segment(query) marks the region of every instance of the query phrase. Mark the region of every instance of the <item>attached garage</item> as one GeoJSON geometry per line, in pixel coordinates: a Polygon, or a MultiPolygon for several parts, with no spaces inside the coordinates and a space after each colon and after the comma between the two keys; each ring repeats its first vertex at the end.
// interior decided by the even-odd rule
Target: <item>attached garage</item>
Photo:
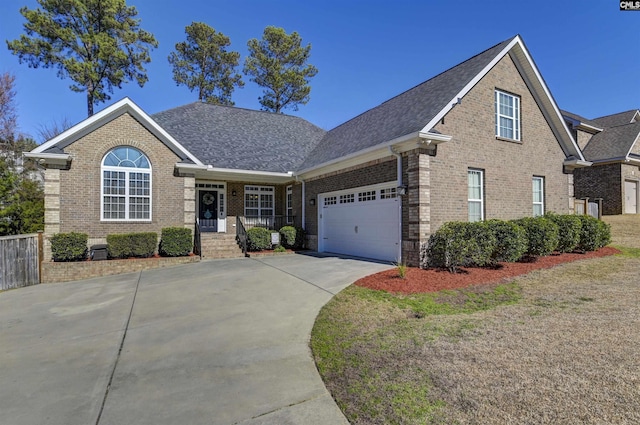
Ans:
{"type": "Polygon", "coordinates": [[[401,198],[397,195],[396,182],[379,185],[362,187],[348,190],[321,194],[318,199],[319,244],[318,248],[320,252],[329,252],[356,256],[386,261],[397,261],[400,257],[400,223],[401,198]]]}

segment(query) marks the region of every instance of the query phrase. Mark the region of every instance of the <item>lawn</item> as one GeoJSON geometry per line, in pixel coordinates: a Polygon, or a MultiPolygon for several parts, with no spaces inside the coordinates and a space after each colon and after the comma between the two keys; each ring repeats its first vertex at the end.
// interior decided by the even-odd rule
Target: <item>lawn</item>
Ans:
{"type": "MultiPolygon", "coordinates": [[[[624,254],[569,263],[549,269],[536,271],[508,282],[426,294],[396,295],[355,286],[345,289],[321,310],[313,330],[311,344],[318,368],[327,387],[352,424],[450,424],[561,423],[565,424],[640,423],[640,284],[640,257],[638,249],[622,249],[624,254]]],[[[626,217],[612,223],[613,242],[640,246],[640,239],[623,235],[630,229],[640,229],[639,219],[626,217]]]]}

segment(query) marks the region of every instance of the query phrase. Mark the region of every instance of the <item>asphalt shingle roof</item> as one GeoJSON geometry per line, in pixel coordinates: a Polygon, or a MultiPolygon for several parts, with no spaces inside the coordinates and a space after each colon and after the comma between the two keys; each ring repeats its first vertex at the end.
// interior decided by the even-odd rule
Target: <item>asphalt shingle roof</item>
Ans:
{"type": "Polygon", "coordinates": [[[594,127],[598,128],[602,128],[603,126],[593,120],[588,119],[579,115],[565,110],[561,110],[562,115],[569,118],[584,124],[594,127]]]}
{"type": "Polygon", "coordinates": [[[639,122],[619,126],[606,128],[601,132],[593,136],[583,150],[583,154],[586,160],[591,161],[603,160],[617,158],[624,158],[629,152],[635,141],[640,133],[640,120],[639,122]]]}
{"type": "Polygon", "coordinates": [[[592,119],[602,127],[611,127],[623,125],[631,123],[632,119],[638,111],[637,109],[631,110],[606,116],[596,118],[592,119]]]}
{"type": "Polygon", "coordinates": [[[150,116],[177,141],[205,164],[222,168],[278,172],[296,171],[303,161],[324,135],[326,131],[301,118],[287,115],[196,102],[155,114],[150,116]]]}
{"type": "Polygon", "coordinates": [[[327,132],[321,141],[302,164],[301,169],[306,169],[377,145],[396,138],[421,130],[475,77],[514,39],[510,38],[434,77],[327,132]]]}

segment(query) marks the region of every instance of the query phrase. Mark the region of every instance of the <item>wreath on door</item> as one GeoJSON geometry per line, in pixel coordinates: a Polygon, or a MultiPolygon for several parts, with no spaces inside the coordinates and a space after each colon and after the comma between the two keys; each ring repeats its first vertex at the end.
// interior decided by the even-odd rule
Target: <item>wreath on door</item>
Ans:
{"type": "Polygon", "coordinates": [[[213,195],[209,193],[207,193],[203,196],[202,200],[205,205],[212,205],[215,199],[213,195]]]}

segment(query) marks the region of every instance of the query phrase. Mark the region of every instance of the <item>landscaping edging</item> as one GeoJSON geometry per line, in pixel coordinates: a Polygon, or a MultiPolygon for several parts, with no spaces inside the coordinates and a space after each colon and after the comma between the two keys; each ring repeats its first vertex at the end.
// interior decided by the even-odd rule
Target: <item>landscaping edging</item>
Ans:
{"type": "Polygon", "coordinates": [[[188,256],[184,257],[161,257],[130,259],[95,261],[65,262],[42,262],[41,283],[57,283],[103,276],[128,273],[183,264],[195,263],[200,261],[200,256],[188,256]]]}

